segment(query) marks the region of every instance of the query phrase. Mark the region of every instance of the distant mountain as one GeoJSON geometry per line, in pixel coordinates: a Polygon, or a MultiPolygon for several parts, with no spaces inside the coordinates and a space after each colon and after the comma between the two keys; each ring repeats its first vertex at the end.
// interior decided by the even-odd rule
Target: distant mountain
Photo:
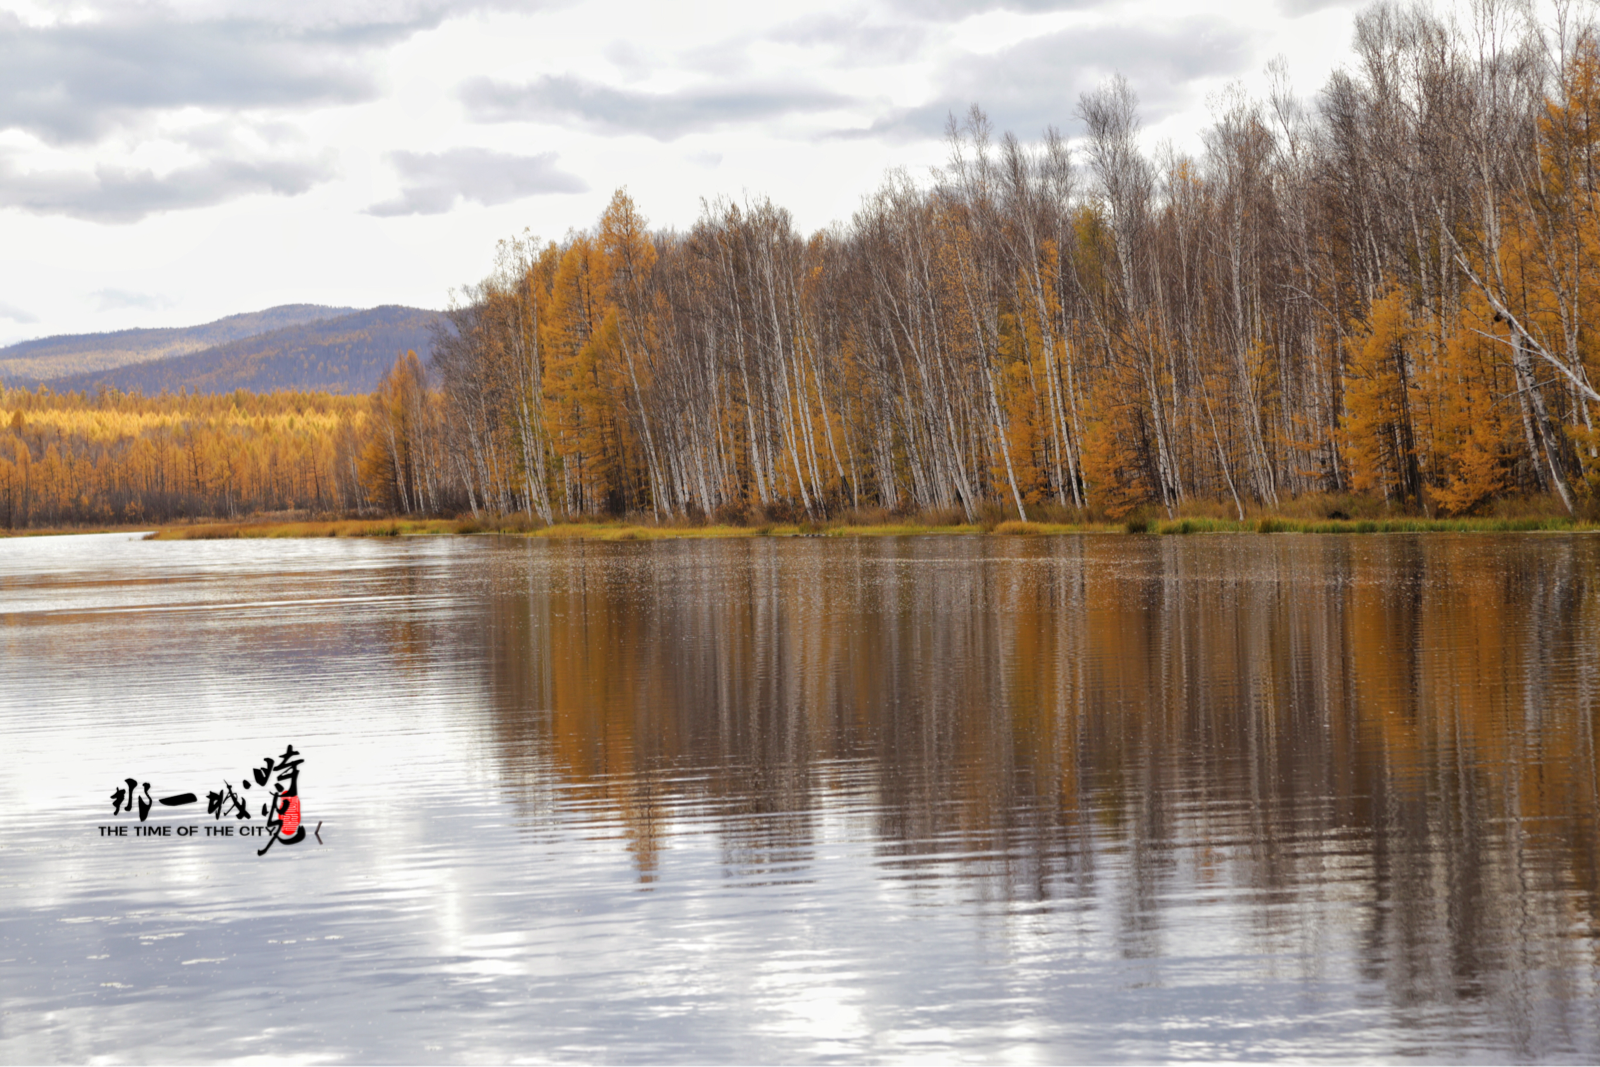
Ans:
{"type": "Polygon", "coordinates": [[[191,392],[226,393],[240,388],[258,392],[279,389],[320,390],[345,394],[370,392],[400,354],[413,349],[425,363],[431,354],[431,328],[444,317],[439,312],[398,306],[383,306],[295,325],[196,352],[53,379],[48,383],[54,391],[92,391],[102,386],[149,395],[186,389],[191,392]]]}
{"type": "Polygon", "coordinates": [[[197,352],[233,341],[258,336],[287,327],[349,314],[358,309],[293,303],[251,313],[229,316],[200,326],[159,329],[137,329],[85,335],[62,335],[17,343],[0,349],[0,384],[33,387],[42,382],[197,352]]]}

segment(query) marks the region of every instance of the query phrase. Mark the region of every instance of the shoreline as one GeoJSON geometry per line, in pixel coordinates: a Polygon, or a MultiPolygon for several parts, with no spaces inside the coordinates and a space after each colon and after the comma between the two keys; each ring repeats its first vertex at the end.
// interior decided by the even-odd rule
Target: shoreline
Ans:
{"type": "MultiPolygon", "coordinates": [[[[909,521],[876,524],[820,523],[766,523],[758,525],[657,525],[624,521],[559,523],[537,527],[522,520],[410,519],[247,520],[232,522],[200,522],[157,525],[145,540],[294,539],[497,535],[559,540],[632,541],[774,537],[992,536],[1264,534],[1503,533],[1600,533],[1600,523],[1558,516],[1511,518],[1453,518],[1401,517],[1354,519],[1263,517],[1247,519],[1184,518],[1092,523],[1001,522],[996,524],[940,524],[909,521]]],[[[0,531],[0,538],[151,532],[152,523],[0,531]]]]}

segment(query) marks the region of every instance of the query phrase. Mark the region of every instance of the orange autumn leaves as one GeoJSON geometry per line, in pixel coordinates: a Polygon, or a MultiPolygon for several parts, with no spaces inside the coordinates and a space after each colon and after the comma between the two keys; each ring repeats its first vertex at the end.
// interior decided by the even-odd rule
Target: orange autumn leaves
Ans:
{"type": "Polygon", "coordinates": [[[95,396],[0,389],[0,526],[11,528],[97,523],[146,523],[201,516],[233,516],[283,510],[344,511],[366,504],[358,467],[367,398],[308,393],[142,396],[108,392],[95,396]]]}

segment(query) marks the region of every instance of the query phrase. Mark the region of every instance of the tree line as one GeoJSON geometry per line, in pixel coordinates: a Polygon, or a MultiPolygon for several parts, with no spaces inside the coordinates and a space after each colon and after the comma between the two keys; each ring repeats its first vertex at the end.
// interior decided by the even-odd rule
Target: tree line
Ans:
{"type": "Polygon", "coordinates": [[[438,413],[419,442],[410,507],[451,485],[471,508],[557,519],[581,514],[730,515],[757,507],[814,516],[854,507],[960,509],[970,521],[986,506],[1024,518],[1078,510],[1109,516],[1215,500],[1240,513],[1311,492],[1367,494],[1409,509],[1467,514],[1506,494],[1548,494],[1569,512],[1592,502],[1600,476],[1594,416],[1596,262],[1600,65],[1593,28],[1567,17],[1539,25],[1517,8],[1482,2],[1469,25],[1420,9],[1378,3],[1357,18],[1354,68],[1336,73],[1310,105],[1292,95],[1280,64],[1267,99],[1225,94],[1198,156],[1141,150],[1136,95],[1120,78],[1079,99],[1080,143],[1051,130],[1033,144],[995,133],[980,109],[949,125],[949,162],[925,182],[894,172],[848,222],[805,237],[772,202],[711,202],[688,232],[653,231],[621,190],[594,227],[557,242],[504,241],[492,275],[469,289],[434,348],[438,413]]]}
{"type": "Polygon", "coordinates": [[[142,523],[201,517],[234,517],[273,511],[349,512],[371,509],[370,484],[381,494],[389,479],[387,457],[367,429],[370,398],[301,392],[161,395],[152,398],[105,389],[92,397],[82,394],[0,388],[0,527],[58,526],[91,523],[142,523]]]}

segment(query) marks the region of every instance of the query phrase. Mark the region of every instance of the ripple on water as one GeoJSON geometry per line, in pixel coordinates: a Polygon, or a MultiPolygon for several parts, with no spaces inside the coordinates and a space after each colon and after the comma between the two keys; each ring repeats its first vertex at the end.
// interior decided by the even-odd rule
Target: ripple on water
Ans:
{"type": "MultiPolygon", "coordinates": [[[[1277,1059],[1592,1060],[1600,1058],[1595,711],[1600,675],[1600,548],[1588,537],[955,538],[588,544],[496,539],[148,542],[109,536],[0,541],[0,804],[0,1059],[711,1060],[1277,1059]],[[303,812],[325,839],[269,851],[241,837],[106,839],[111,791],[125,777],[204,794],[292,743],[304,753],[303,812]]],[[[193,809],[152,815],[155,824],[219,826],[193,809]]]]}

